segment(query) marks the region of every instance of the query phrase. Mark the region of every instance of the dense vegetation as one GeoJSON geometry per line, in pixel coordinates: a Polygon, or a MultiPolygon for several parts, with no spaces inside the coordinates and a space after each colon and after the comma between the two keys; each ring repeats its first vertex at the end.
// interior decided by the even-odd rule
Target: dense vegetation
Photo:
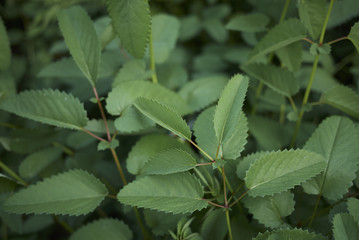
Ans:
{"type": "Polygon", "coordinates": [[[237,0],[162,1],[132,0],[83,1],[79,0],[8,1],[0,6],[0,212],[2,239],[192,239],[214,240],[227,239],[359,239],[359,124],[359,0],[237,0]]]}

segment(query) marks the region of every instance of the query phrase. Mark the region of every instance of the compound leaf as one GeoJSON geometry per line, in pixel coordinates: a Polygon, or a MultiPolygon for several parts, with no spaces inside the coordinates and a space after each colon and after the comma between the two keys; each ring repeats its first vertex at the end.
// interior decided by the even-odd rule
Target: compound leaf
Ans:
{"type": "Polygon", "coordinates": [[[214,114],[214,127],[217,138],[219,143],[221,144],[231,137],[239,120],[243,104],[248,86],[248,78],[238,74],[238,75],[233,76],[226,86],[223,90],[214,114]]]}
{"type": "Polygon", "coordinates": [[[108,0],[108,9],[110,17],[111,17],[113,26],[123,45],[130,54],[139,59],[143,58],[148,41],[151,27],[151,19],[148,1],[136,0],[108,0]]]}
{"type": "Polygon", "coordinates": [[[55,90],[47,89],[49,90],[37,90],[25,91],[19,94],[10,97],[0,104],[0,108],[4,110],[15,114],[19,116],[27,118],[44,123],[60,127],[74,129],[80,129],[86,126],[88,121],[87,114],[82,103],[76,98],[69,94],[55,90]]]}
{"type": "Polygon", "coordinates": [[[287,97],[289,97],[295,94],[299,91],[299,84],[295,78],[293,73],[283,68],[278,67],[273,65],[269,65],[261,64],[253,63],[255,64],[246,65],[242,67],[245,72],[251,76],[258,79],[270,88],[275,91],[287,97]]]}
{"type": "Polygon", "coordinates": [[[157,101],[151,99],[145,98],[138,98],[134,104],[136,108],[146,116],[158,124],[165,128],[169,130],[178,136],[186,139],[191,141],[191,133],[190,129],[185,121],[184,121],[179,113],[167,106],[157,101]]]}
{"type": "Polygon", "coordinates": [[[164,87],[159,84],[143,81],[137,80],[139,81],[128,81],[120,83],[110,92],[106,101],[106,108],[110,114],[115,115],[121,115],[126,110],[135,102],[138,97],[144,97],[156,100],[161,102],[173,108],[181,114],[187,114],[191,111],[188,105],[184,99],[180,96],[174,92],[164,87]]]}
{"type": "Polygon", "coordinates": [[[281,64],[288,68],[288,70],[292,72],[296,72],[300,69],[302,61],[302,52],[303,52],[302,48],[302,44],[300,42],[296,42],[291,44],[277,50],[276,49],[276,54],[279,58],[281,62],[281,64]]]}
{"type": "Polygon", "coordinates": [[[358,222],[354,220],[353,216],[352,216],[347,213],[339,213],[334,216],[333,221],[333,235],[335,240],[351,240],[358,239],[359,237],[359,226],[358,222]]]}
{"type": "Polygon", "coordinates": [[[129,227],[123,222],[116,219],[99,219],[101,220],[94,221],[82,227],[72,234],[69,240],[98,240],[96,239],[109,240],[117,239],[126,240],[130,240],[134,237],[129,227]]]}
{"type": "Polygon", "coordinates": [[[74,6],[67,9],[60,10],[58,14],[58,19],[59,25],[65,40],[67,46],[76,63],[86,77],[88,79],[92,86],[94,86],[97,80],[100,65],[101,53],[100,43],[98,38],[93,24],[90,18],[83,8],[78,6],[74,6]]]}
{"type": "Polygon", "coordinates": [[[356,23],[355,23],[353,27],[351,29],[350,34],[349,32],[348,38],[353,44],[359,53],[359,22],[358,22],[356,23]]]}
{"type": "Polygon", "coordinates": [[[249,63],[254,61],[260,57],[297,41],[306,37],[306,30],[302,23],[297,19],[288,19],[269,30],[267,34],[260,40],[251,53],[249,57],[248,62],[249,63]]]}
{"type": "Polygon", "coordinates": [[[148,135],[143,137],[138,141],[136,143],[132,148],[130,152],[126,161],[128,171],[132,174],[136,175],[138,174],[142,174],[142,171],[145,164],[147,162],[161,152],[167,150],[175,148],[178,149],[182,149],[183,151],[190,152],[191,150],[190,146],[185,142],[183,142],[176,138],[166,135],[148,135]]]}
{"type": "Polygon", "coordinates": [[[117,197],[120,202],[133,206],[148,208],[166,212],[181,213],[191,212],[205,208],[207,206],[207,202],[201,199],[204,194],[203,189],[198,180],[194,176],[187,172],[185,173],[177,173],[169,175],[145,176],[127,185],[118,193],[117,197]]]}
{"type": "Polygon", "coordinates": [[[359,119],[359,95],[357,94],[351,89],[345,86],[337,86],[322,94],[320,101],[324,103],[328,104],[354,117],[358,119],[359,119]]]}
{"type": "Polygon", "coordinates": [[[325,172],[303,184],[304,189],[307,193],[316,194],[321,194],[325,197],[332,200],[339,200],[346,193],[348,188],[353,185],[352,181],[356,178],[357,165],[359,162],[359,150],[357,147],[359,144],[359,135],[353,122],[347,118],[344,117],[332,116],[323,121],[316,130],[311,137],[305,144],[304,149],[321,154],[326,162],[326,168],[325,172]]]}
{"type": "Polygon", "coordinates": [[[316,40],[319,36],[321,32],[323,25],[324,24],[327,11],[327,4],[326,0],[300,0],[298,5],[299,15],[301,20],[307,29],[313,40],[316,40]]]}
{"type": "Polygon", "coordinates": [[[259,196],[264,196],[282,192],[302,183],[323,171],[326,165],[322,156],[315,153],[303,150],[286,150],[269,153],[258,159],[252,164],[247,172],[245,180],[246,185],[249,189],[249,195],[254,197],[259,196]]]}
{"type": "Polygon", "coordinates": [[[284,222],[282,218],[290,215],[294,210],[295,203],[293,194],[289,192],[284,192],[279,194],[275,194],[272,196],[258,197],[252,198],[254,197],[248,197],[244,199],[244,205],[248,208],[249,212],[253,214],[253,217],[263,224],[267,227],[274,228],[278,228],[282,226],[284,222]]]}
{"type": "Polygon", "coordinates": [[[20,214],[24,213],[29,214],[33,213],[38,214],[46,213],[47,214],[60,214],[79,215],[88,213],[94,210],[100,203],[108,193],[106,187],[96,178],[92,175],[82,170],[70,170],[70,171],[56,175],[46,179],[45,180],[20,191],[9,197],[5,202],[3,206],[6,211],[20,214]]]}
{"type": "Polygon", "coordinates": [[[6,30],[5,26],[1,17],[0,18],[0,61],[0,70],[7,70],[11,62],[11,53],[10,44],[6,30]]]}
{"type": "Polygon", "coordinates": [[[298,240],[327,240],[327,238],[321,235],[313,233],[308,232],[307,230],[297,229],[285,229],[283,230],[277,230],[270,232],[259,233],[256,238],[253,238],[253,240],[274,240],[272,239],[281,240],[295,239],[298,240]]]}
{"type": "Polygon", "coordinates": [[[186,171],[194,168],[197,164],[196,160],[192,155],[181,149],[173,148],[175,149],[170,149],[162,151],[147,161],[143,168],[143,174],[155,174],[162,175],[180,172],[186,171]]]}
{"type": "Polygon", "coordinates": [[[269,23],[270,19],[265,15],[261,13],[251,13],[253,14],[242,15],[238,15],[234,17],[226,24],[226,28],[230,30],[240,31],[247,32],[261,32],[265,30],[266,30],[266,25],[269,23]]]}

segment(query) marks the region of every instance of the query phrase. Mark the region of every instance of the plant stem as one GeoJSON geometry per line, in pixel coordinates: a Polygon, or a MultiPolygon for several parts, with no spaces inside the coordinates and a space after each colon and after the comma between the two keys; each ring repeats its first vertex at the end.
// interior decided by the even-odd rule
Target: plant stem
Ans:
{"type": "Polygon", "coordinates": [[[298,112],[297,108],[292,98],[293,97],[289,97],[289,100],[291,104],[293,109],[294,109],[295,112],[298,112]]]}
{"type": "Polygon", "coordinates": [[[310,44],[314,44],[315,43],[311,40],[307,38],[306,38],[301,39],[310,43],[310,44]]]}
{"type": "MultiPolygon", "coordinates": [[[[226,182],[228,188],[231,192],[233,195],[233,189],[228,181],[229,180],[225,178],[225,182],[226,182]]],[[[223,175],[222,169],[220,167],[216,168],[219,170],[222,175],[223,175]]]]}
{"type": "Polygon", "coordinates": [[[57,142],[54,142],[52,143],[54,147],[57,147],[61,149],[67,154],[70,156],[74,156],[75,153],[70,149],[62,144],[61,144],[57,142]]]}
{"type": "Polygon", "coordinates": [[[226,208],[226,207],[212,202],[206,199],[203,198],[201,199],[207,202],[212,205],[222,208],[226,208]]]}
{"type": "Polygon", "coordinates": [[[210,163],[204,163],[196,164],[196,168],[198,166],[209,165],[213,164],[213,162],[208,162],[210,163]]]}
{"type": "Polygon", "coordinates": [[[321,196],[321,194],[319,194],[314,208],[312,215],[310,219],[310,221],[308,227],[310,228],[312,224],[316,214],[316,212],[318,208],[320,202],[321,196]]]}
{"type": "Polygon", "coordinates": [[[28,184],[18,175],[10,168],[5,164],[1,161],[0,162],[0,168],[4,169],[4,171],[5,171],[11,176],[15,179],[21,184],[24,186],[28,186],[28,184]]]}
{"type": "Polygon", "coordinates": [[[282,23],[280,22],[284,21],[285,17],[286,17],[286,13],[287,13],[290,2],[290,0],[286,0],[286,2],[282,11],[282,12],[279,23],[282,23]]]}
{"type": "MultiPolygon", "coordinates": [[[[295,129],[292,139],[291,143],[290,148],[294,148],[296,140],[299,130],[304,113],[304,108],[305,104],[307,104],[313,81],[317,68],[317,67],[319,60],[319,54],[317,54],[313,63],[312,71],[310,77],[305,93],[301,107],[295,129]]],[[[320,37],[319,41],[319,45],[323,44],[326,28],[328,23],[334,0],[331,0],[329,6],[323,26],[320,37]]]]}
{"type": "Polygon", "coordinates": [[[157,75],[156,71],[155,58],[154,54],[153,43],[152,30],[150,31],[149,42],[150,58],[150,68],[152,72],[152,82],[154,83],[158,83],[157,75]]]}
{"type": "Polygon", "coordinates": [[[308,100],[311,89],[311,88],[316,71],[319,60],[319,55],[320,54],[316,55],[313,65],[310,77],[305,93],[303,100],[298,117],[298,120],[297,120],[295,129],[291,142],[290,148],[293,148],[295,145],[296,140],[304,113],[304,107],[308,100]]]}
{"type": "Polygon", "coordinates": [[[348,36],[343,36],[345,37],[341,37],[333,40],[329,42],[326,43],[330,45],[336,43],[340,41],[348,39],[348,36]]]}
{"type": "Polygon", "coordinates": [[[84,128],[81,129],[81,130],[90,135],[98,140],[103,142],[107,142],[108,141],[96,135],[88,130],[84,128]]]}
{"type": "Polygon", "coordinates": [[[245,192],[237,199],[231,204],[229,205],[229,209],[230,208],[243,198],[248,192],[250,189],[249,189],[245,192]]]}
{"type": "Polygon", "coordinates": [[[212,162],[215,162],[215,160],[201,148],[191,140],[189,139],[188,141],[200,151],[212,162]]]}
{"type": "Polygon", "coordinates": [[[15,126],[15,125],[3,122],[0,122],[0,126],[1,126],[13,129],[17,129],[20,127],[15,126]]]}
{"type": "Polygon", "coordinates": [[[4,223],[2,223],[2,230],[1,228],[2,232],[2,238],[3,240],[7,240],[8,238],[7,229],[7,225],[4,223]]]}
{"type": "Polygon", "coordinates": [[[110,148],[112,149],[110,149],[114,159],[115,163],[120,174],[121,179],[124,185],[127,185],[128,184],[123,172],[121,165],[118,158],[117,154],[114,149],[110,148]]]}
{"type": "Polygon", "coordinates": [[[66,222],[62,221],[55,215],[53,215],[53,217],[54,221],[60,225],[69,233],[73,233],[74,231],[66,222]]]}
{"type": "Polygon", "coordinates": [[[226,191],[226,179],[225,174],[224,167],[222,167],[222,173],[223,183],[224,195],[225,203],[225,207],[228,208],[227,194],[226,191]]]}
{"type": "Polygon", "coordinates": [[[335,0],[331,0],[329,6],[325,20],[321,33],[319,41],[319,45],[321,45],[323,43],[326,29],[329,19],[332,9],[332,8],[334,1],[335,0]]]}
{"type": "Polygon", "coordinates": [[[93,91],[95,95],[97,101],[101,114],[102,118],[104,122],[105,127],[107,135],[108,142],[111,142],[111,137],[107,121],[102,105],[98,95],[96,87],[93,87],[93,91]]]}
{"type": "Polygon", "coordinates": [[[226,211],[226,216],[228,231],[229,235],[229,239],[232,240],[233,238],[231,228],[230,218],[229,215],[229,210],[227,206],[226,211]]]}

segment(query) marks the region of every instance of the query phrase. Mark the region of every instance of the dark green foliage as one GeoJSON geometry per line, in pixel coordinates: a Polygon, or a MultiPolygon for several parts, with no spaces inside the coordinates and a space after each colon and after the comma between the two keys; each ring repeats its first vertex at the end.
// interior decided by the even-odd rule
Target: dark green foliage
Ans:
{"type": "Polygon", "coordinates": [[[359,55],[359,6],[357,0],[254,0],[232,1],[208,0],[198,1],[112,0],[94,1],[47,0],[43,1],[5,1],[0,7],[0,239],[78,240],[93,239],[155,240],[170,239],[182,240],[317,239],[358,239],[359,235],[359,55]]]}

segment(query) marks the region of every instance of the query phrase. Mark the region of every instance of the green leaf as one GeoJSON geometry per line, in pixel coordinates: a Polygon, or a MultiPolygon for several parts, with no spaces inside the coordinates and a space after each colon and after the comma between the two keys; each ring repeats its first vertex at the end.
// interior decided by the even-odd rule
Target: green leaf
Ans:
{"type": "Polygon", "coordinates": [[[215,41],[219,43],[223,43],[227,41],[229,35],[227,30],[224,25],[219,19],[213,18],[207,18],[202,24],[203,27],[206,31],[215,41]]]}
{"type": "Polygon", "coordinates": [[[10,97],[0,104],[1,109],[15,114],[19,116],[27,118],[44,123],[60,127],[80,130],[82,127],[86,126],[88,121],[86,112],[82,103],[70,94],[65,93],[48,89],[49,90],[37,90],[25,91],[19,94],[10,97]]]}
{"type": "Polygon", "coordinates": [[[150,119],[145,116],[138,110],[134,107],[132,106],[128,108],[127,108],[121,116],[116,119],[114,123],[117,130],[121,133],[133,133],[137,132],[153,127],[157,124],[150,119]]]}
{"type": "Polygon", "coordinates": [[[354,217],[355,221],[357,221],[359,224],[359,199],[353,198],[349,198],[347,202],[348,208],[349,213],[354,217]]]}
{"type": "Polygon", "coordinates": [[[254,61],[260,57],[274,51],[286,46],[302,39],[306,36],[306,30],[302,23],[297,19],[288,19],[277,25],[270,30],[268,32],[258,43],[253,50],[249,56],[248,63],[250,63],[254,61]]]}
{"type": "Polygon", "coordinates": [[[148,208],[166,212],[181,213],[191,212],[205,208],[207,206],[207,202],[202,199],[204,193],[202,187],[197,179],[192,175],[188,173],[177,173],[175,174],[160,176],[145,176],[127,185],[118,193],[117,197],[120,202],[133,206],[148,208]]]}
{"type": "Polygon", "coordinates": [[[227,78],[221,75],[215,76],[208,76],[199,78],[192,81],[183,86],[179,92],[179,95],[183,97],[187,102],[192,111],[198,111],[202,109],[212,103],[218,99],[220,95],[222,90],[227,82],[227,78]]]}
{"type": "Polygon", "coordinates": [[[194,168],[197,164],[196,160],[192,155],[181,149],[173,148],[175,149],[170,149],[162,151],[157,154],[153,157],[149,159],[144,166],[142,170],[143,174],[155,174],[162,175],[180,172],[186,171],[194,168]]]}
{"type": "Polygon", "coordinates": [[[107,0],[108,7],[108,11],[112,21],[113,26],[123,45],[130,54],[139,59],[143,58],[148,41],[151,27],[151,19],[148,1],[136,0],[107,0]]]}
{"type": "Polygon", "coordinates": [[[88,79],[92,86],[94,86],[97,80],[100,65],[101,53],[100,43],[98,38],[93,24],[90,18],[83,8],[78,6],[74,6],[67,9],[60,10],[58,13],[58,19],[60,28],[65,40],[67,46],[76,63],[86,77],[88,79]]]}
{"type": "Polygon", "coordinates": [[[116,139],[114,139],[110,142],[102,141],[98,144],[97,149],[99,151],[107,150],[108,149],[114,149],[118,147],[119,145],[119,141],[116,139]]]}
{"type": "Polygon", "coordinates": [[[335,87],[326,92],[322,94],[320,101],[324,103],[328,104],[358,119],[359,119],[359,95],[356,93],[351,89],[345,86],[340,85],[340,86],[335,87]]]}
{"type": "Polygon", "coordinates": [[[247,32],[261,32],[266,30],[266,27],[270,20],[267,16],[261,13],[250,13],[252,14],[242,15],[238,15],[234,17],[226,24],[226,28],[230,30],[240,31],[247,32]]]}
{"type": "Polygon", "coordinates": [[[278,122],[271,119],[258,116],[249,116],[249,130],[250,132],[256,140],[261,149],[266,150],[276,150],[286,145],[290,141],[292,134],[292,129],[288,130],[288,126],[283,125],[278,122]]]}
{"type": "Polygon", "coordinates": [[[327,1],[325,0],[300,0],[298,3],[299,16],[301,20],[304,24],[307,29],[313,40],[316,40],[319,36],[321,32],[323,25],[324,24],[327,11],[327,1]]]}
{"type": "Polygon", "coordinates": [[[201,233],[202,239],[224,239],[226,234],[228,230],[226,223],[226,218],[225,211],[222,209],[215,209],[215,210],[208,212],[204,219],[203,223],[201,227],[201,233]]]}
{"type": "Polygon", "coordinates": [[[145,209],[144,212],[144,218],[146,222],[146,223],[151,229],[152,233],[157,236],[161,236],[166,234],[170,231],[176,230],[175,229],[177,225],[177,224],[184,215],[182,214],[176,214],[161,212],[154,210],[145,209]]]}
{"type": "Polygon", "coordinates": [[[145,98],[138,98],[134,104],[136,108],[140,111],[146,116],[158,124],[172,132],[178,136],[186,139],[191,141],[191,133],[190,129],[187,124],[182,118],[179,113],[175,111],[169,107],[157,101],[151,99],[145,98]]]}
{"type": "Polygon", "coordinates": [[[6,70],[9,68],[11,61],[11,53],[10,44],[6,30],[5,26],[1,17],[0,18],[0,61],[0,70],[6,70]]]}
{"type": "MultiPolygon", "coordinates": [[[[211,107],[202,112],[198,117],[195,122],[194,127],[194,134],[196,137],[196,141],[200,147],[214,159],[216,156],[218,145],[218,141],[214,129],[213,118],[215,111],[215,107],[211,107]]],[[[247,119],[243,112],[241,112],[238,121],[235,126],[233,134],[222,144],[222,148],[221,153],[224,159],[228,160],[238,158],[243,150],[246,143],[247,133],[248,132],[247,119]]]]}
{"type": "Polygon", "coordinates": [[[123,114],[125,110],[129,108],[139,97],[144,97],[156,100],[162,102],[167,105],[173,108],[177,111],[182,114],[186,114],[191,111],[185,100],[180,96],[174,92],[158,84],[153,83],[145,81],[127,81],[120,84],[110,92],[106,101],[106,108],[110,114],[115,115],[119,115],[123,114]]]}
{"type": "Polygon", "coordinates": [[[248,86],[248,78],[238,74],[233,76],[224,89],[222,93],[215,111],[214,118],[214,127],[217,138],[219,143],[221,144],[231,137],[239,120],[240,115],[242,107],[248,86]]]}
{"type": "Polygon", "coordinates": [[[253,238],[253,240],[286,240],[290,239],[297,240],[326,240],[327,238],[321,235],[313,233],[308,232],[307,230],[298,229],[293,229],[277,230],[270,232],[267,231],[263,233],[259,233],[256,238],[253,238]]]}
{"type": "MultiPolygon", "coordinates": [[[[106,130],[105,125],[103,120],[92,119],[88,121],[88,123],[85,128],[90,131],[93,132],[97,133],[101,133],[106,134],[107,131],[106,130]]],[[[107,120],[107,122],[109,129],[110,133],[114,134],[116,130],[114,126],[114,122],[111,120],[107,120]]]]}
{"type": "Polygon", "coordinates": [[[201,30],[201,24],[200,20],[198,16],[193,14],[194,15],[187,15],[180,19],[180,27],[179,40],[181,41],[185,41],[190,39],[196,36],[201,30]]]}
{"type": "Polygon", "coordinates": [[[0,72],[0,80],[1,78],[0,85],[0,102],[1,102],[10,96],[15,95],[16,93],[16,85],[15,80],[11,73],[8,71],[4,72],[0,72]]]}
{"type": "Polygon", "coordinates": [[[275,91],[287,97],[293,96],[295,94],[299,91],[299,84],[295,78],[293,73],[283,68],[278,67],[273,65],[268,65],[255,63],[248,65],[242,66],[242,70],[243,70],[248,74],[253,77],[261,81],[270,88],[275,91]]]}
{"type": "Polygon", "coordinates": [[[289,216],[294,210],[295,203],[293,194],[289,192],[283,192],[279,194],[275,194],[272,196],[258,197],[252,198],[254,197],[248,197],[244,199],[244,205],[248,208],[249,212],[253,214],[253,217],[263,224],[267,227],[272,228],[278,228],[284,225],[283,218],[289,216]]]}
{"type": "Polygon", "coordinates": [[[166,135],[148,135],[141,138],[132,148],[130,152],[126,161],[128,171],[134,175],[141,174],[143,167],[147,161],[162,151],[168,150],[173,148],[182,149],[182,150],[190,153],[191,149],[187,142],[183,142],[176,138],[166,135]]]}
{"type": "Polygon", "coordinates": [[[296,42],[291,44],[277,50],[276,49],[276,54],[279,58],[282,64],[286,67],[287,67],[289,71],[294,72],[298,71],[300,69],[302,61],[302,45],[300,42],[296,42]]]}
{"type": "Polygon", "coordinates": [[[348,37],[349,40],[352,41],[353,44],[359,53],[359,22],[358,22],[353,25],[349,34],[348,37]]]}
{"type": "Polygon", "coordinates": [[[237,171],[236,172],[237,176],[241,179],[245,179],[246,173],[250,167],[255,161],[264,156],[269,154],[271,152],[267,151],[260,151],[262,152],[257,152],[246,156],[241,159],[237,167],[237,171]]]}
{"type": "Polygon", "coordinates": [[[359,238],[359,226],[358,222],[354,220],[354,218],[350,215],[346,213],[339,213],[334,216],[333,221],[333,235],[335,240],[354,240],[359,238]]]}
{"type": "Polygon", "coordinates": [[[170,15],[164,14],[160,14],[153,17],[152,22],[153,49],[155,57],[155,61],[159,64],[165,62],[170,55],[171,51],[174,49],[179,33],[180,28],[180,24],[179,20],[175,17],[170,15]]]}
{"type": "Polygon", "coordinates": [[[31,178],[35,176],[56,160],[61,156],[62,151],[58,148],[51,147],[46,149],[35,152],[26,157],[21,163],[19,167],[19,173],[21,177],[26,178],[31,178]]]}
{"type": "Polygon", "coordinates": [[[320,194],[326,198],[333,200],[340,200],[347,191],[347,189],[351,187],[356,176],[357,166],[359,162],[359,150],[357,147],[359,144],[359,135],[353,122],[347,118],[335,116],[332,116],[323,121],[305,144],[304,149],[321,154],[326,162],[326,168],[324,172],[315,178],[303,184],[305,192],[313,194],[320,194]]]}
{"type": "Polygon", "coordinates": [[[0,194],[5,193],[3,192],[8,192],[12,191],[16,188],[17,184],[13,179],[1,173],[0,174],[0,194]]]}
{"type": "Polygon", "coordinates": [[[103,219],[97,220],[83,226],[71,235],[70,240],[95,240],[99,239],[104,240],[112,240],[114,239],[129,240],[133,239],[133,235],[129,227],[122,221],[116,219],[112,219],[106,218],[108,219],[103,219]]]}
{"type": "Polygon", "coordinates": [[[45,180],[20,191],[9,197],[5,202],[3,206],[6,211],[19,214],[24,213],[29,214],[33,213],[38,214],[46,213],[47,214],[60,214],[79,215],[88,213],[94,210],[100,203],[108,193],[106,188],[98,179],[86,172],[81,170],[73,170],[45,179],[45,180]]]}
{"type": "Polygon", "coordinates": [[[359,16],[359,2],[356,0],[345,0],[343,1],[335,1],[333,4],[332,10],[330,16],[327,27],[328,29],[336,27],[346,22],[355,17],[359,16]]]}
{"type": "Polygon", "coordinates": [[[318,154],[302,150],[285,150],[270,153],[260,158],[252,164],[247,172],[245,180],[246,185],[249,189],[249,195],[254,197],[259,196],[264,196],[282,192],[302,183],[317,175],[325,169],[325,162],[322,157],[318,154]]]}
{"type": "Polygon", "coordinates": [[[116,76],[113,83],[112,87],[114,88],[120,84],[122,82],[126,81],[145,80],[151,76],[150,72],[146,70],[146,65],[144,61],[142,60],[135,59],[131,59],[125,63],[116,76]]]}

